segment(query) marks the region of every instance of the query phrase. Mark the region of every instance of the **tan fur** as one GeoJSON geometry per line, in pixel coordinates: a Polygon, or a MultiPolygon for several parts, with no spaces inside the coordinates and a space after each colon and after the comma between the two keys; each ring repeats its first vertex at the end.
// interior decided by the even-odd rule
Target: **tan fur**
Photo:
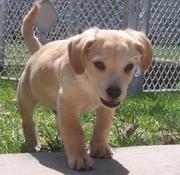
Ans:
{"type": "Polygon", "coordinates": [[[137,50],[140,51],[140,52],[142,56],[140,63],[142,71],[143,70],[147,70],[151,64],[152,60],[151,57],[152,59],[152,52],[151,45],[149,40],[142,32],[138,32],[131,29],[126,29],[125,31],[129,34],[140,43],[137,46],[137,50]]]}
{"type": "Polygon", "coordinates": [[[35,3],[34,4],[32,8],[29,12],[25,17],[23,21],[23,25],[21,29],[22,33],[23,38],[24,36],[25,43],[27,48],[31,54],[35,53],[38,49],[39,50],[42,45],[38,39],[35,35],[33,29],[33,25],[35,21],[38,14],[39,8],[40,8],[40,4],[37,2],[35,3]]]}
{"type": "Polygon", "coordinates": [[[19,108],[22,118],[23,127],[26,141],[31,147],[35,148],[40,146],[35,129],[35,124],[33,118],[33,111],[38,102],[53,110],[57,110],[57,122],[64,144],[68,160],[69,166],[74,169],[90,169],[93,165],[93,161],[87,153],[85,147],[84,134],[79,119],[79,115],[84,112],[96,111],[97,118],[90,146],[90,155],[93,157],[102,157],[109,158],[112,154],[108,145],[108,134],[111,127],[113,113],[117,105],[125,98],[128,86],[139,63],[143,69],[147,69],[150,65],[152,57],[152,52],[150,43],[143,33],[130,30],[121,31],[115,30],[103,30],[96,28],[89,29],[81,34],[72,37],[66,40],[55,41],[42,46],[38,39],[34,35],[33,28],[33,24],[38,13],[39,7],[36,3],[24,18],[22,30],[23,36],[28,49],[32,54],[20,78],[18,89],[18,100],[19,108]],[[118,88],[119,95],[115,98],[107,93],[107,89],[112,86],[118,88]],[[105,69],[101,70],[95,66],[97,62],[103,62],[105,69]],[[133,64],[133,68],[129,71],[124,71],[128,64],[133,64]]]}

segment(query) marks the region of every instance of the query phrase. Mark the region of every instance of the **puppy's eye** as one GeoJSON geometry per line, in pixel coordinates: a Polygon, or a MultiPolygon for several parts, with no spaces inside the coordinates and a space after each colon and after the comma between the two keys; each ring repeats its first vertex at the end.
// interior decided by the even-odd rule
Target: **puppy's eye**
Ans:
{"type": "Polygon", "coordinates": [[[133,68],[134,66],[131,62],[129,65],[128,63],[124,69],[125,72],[127,73],[131,71],[133,68]]]}
{"type": "Polygon", "coordinates": [[[104,63],[99,61],[95,62],[94,63],[95,67],[100,70],[102,71],[105,70],[106,67],[104,63]]]}

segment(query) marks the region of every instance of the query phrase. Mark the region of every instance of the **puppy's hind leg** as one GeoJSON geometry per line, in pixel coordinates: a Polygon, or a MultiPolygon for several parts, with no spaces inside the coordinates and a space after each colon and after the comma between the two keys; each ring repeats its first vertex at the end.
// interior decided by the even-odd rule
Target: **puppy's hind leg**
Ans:
{"type": "Polygon", "coordinates": [[[35,128],[35,123],[33,117],[33,113],[37,103],[36,99],[33,96],[30,89],[28,82],[24,77],[22,74],[22,76],[18,86],[18,95],[17,93],[18,101],[19,111],[21,115],[22,119],[23,133],[24,131],[25,140],[27,145],[28,151],[39,151],[41,146],[40,145],[35,128]]]}

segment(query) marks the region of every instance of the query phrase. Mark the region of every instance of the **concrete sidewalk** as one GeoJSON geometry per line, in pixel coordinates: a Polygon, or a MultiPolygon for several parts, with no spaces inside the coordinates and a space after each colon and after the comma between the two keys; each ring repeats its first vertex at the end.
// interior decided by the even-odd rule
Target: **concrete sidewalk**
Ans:
{"type": "Polygon", "coordinates": [[[149,146],[129,147],[116,149],[112,152],[114,153],[113,159],[95,159],[95,167],[92,171],[82,172],[77,172],[70,169],[68,167],[65,154],[63,152],[55,153],[37,153],[31,154],[27,153],[23,154],[4,154],[0,155],[0,175],[84,175],[145,175],[180,175],[180,145],[169,145],[165,146],[149,146]]]}

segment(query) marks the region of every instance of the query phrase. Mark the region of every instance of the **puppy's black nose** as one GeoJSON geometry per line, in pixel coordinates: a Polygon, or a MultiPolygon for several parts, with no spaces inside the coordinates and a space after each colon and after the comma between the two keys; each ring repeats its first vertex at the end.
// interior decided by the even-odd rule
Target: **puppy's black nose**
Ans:
{"type": "Polygon", "coordinates": [[[118,98],[121,94],[121,89],[119,87],[113,86],[111,87],[110,87],[106,89],[106,93],[112,98],[118,98]]]}

